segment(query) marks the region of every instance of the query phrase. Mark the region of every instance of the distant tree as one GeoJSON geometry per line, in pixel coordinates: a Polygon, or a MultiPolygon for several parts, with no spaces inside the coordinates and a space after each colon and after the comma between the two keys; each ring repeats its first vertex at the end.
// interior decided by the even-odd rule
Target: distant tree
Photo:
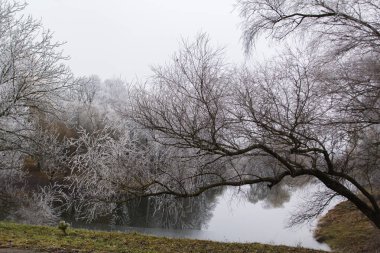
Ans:
{"type": "Polygon", "coordinates": [[[101,87],[101,81],[99,77],[95,75],[91,75],[93,76],[78,78],[78,79],[75,86],[71,89],[71,94],[73,98],[73,100],[75,100],[83,104],[92,104],[95,99],[99,94],[101,87]]]}

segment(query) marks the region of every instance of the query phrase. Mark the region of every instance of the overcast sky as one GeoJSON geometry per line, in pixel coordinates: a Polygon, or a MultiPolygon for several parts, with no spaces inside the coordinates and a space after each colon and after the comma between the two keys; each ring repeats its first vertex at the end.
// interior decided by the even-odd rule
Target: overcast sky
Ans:
{"type": "Polygon", "coordinates": [[[169,60],[174,51],[178,49],[181,38],[193,39],[198,32],[207,32],[214,43],[226,48],[227,57],[231,62],[242,63],[245,59],[242,48],[241,33],[239,26],[241,20],[235,6],[236,0],[97,0],[27,0],[28,4],[26,12],[32,14],[33,18],[41,19],[45,27],[53,31],[56,40],[67,42],[64,48],[65,53],[71,57],[69,64],[75,75],[83,75],[98,74],[102,79],[118,77],[130,81],[137,78],[143,79],[150,74],[150,66],[164,63],[169,60]]]}

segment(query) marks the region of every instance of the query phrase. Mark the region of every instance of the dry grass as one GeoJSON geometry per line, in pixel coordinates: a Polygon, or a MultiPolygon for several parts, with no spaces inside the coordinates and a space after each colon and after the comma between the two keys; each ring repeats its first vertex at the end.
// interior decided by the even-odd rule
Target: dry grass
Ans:
{"type": "Polygon", "coordinates": [[[103,253],[107,252],[140,253],[193,253],[197,252],[202,253],[220,253],[224,252],[231,253],[321,253],[322,251],[282,246],[265,245],[263,244],[221,243],[208,241],[183,239],[173,239],[149,236],[133,233],[107,232],[94,231],[79,229],[69,229],[67,237],[58,228],[42,226],[35,226],[23,225],[5,222],[0,222],[0,248],[5,248],[10,246],[21,249],[29,249],[38,250],[46,252],[84,252],[103,253]]]}
{"type": "Polygon", "coordinates": [[[319,222],[317,230],[315,232],[315,236],[318,241],[327,243],[334,251],[349,253],[360,253],[364,252],[373,253],[380,252],[380,230],[374,227],[364,215],[359,212],[355,206],[349,202],[346,201],[339,204],[325,215],[319,222]]]}

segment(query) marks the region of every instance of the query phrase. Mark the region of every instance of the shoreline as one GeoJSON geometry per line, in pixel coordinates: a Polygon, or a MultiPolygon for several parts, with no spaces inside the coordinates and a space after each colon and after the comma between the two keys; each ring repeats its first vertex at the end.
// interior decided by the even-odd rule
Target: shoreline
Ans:
{"type": "Polygon", "coordinates": [[[0,222],[0,248],[8,248],[11,244],[13,249],[20,249],[45,252],[89,252],[98,253],[109,252],[132,253],[187,253],[193,252],[206,253],[213,252],[244,253],[248,252],[257,253],[321,253],[327,251],[316,250],[299,247],[279,246],[256,243],[226,243],[201,240],[183,239],[177,239],[144,235],[136,233],[108,232],[96,231],[81,229],[74,229],[70,228],[66,237],[57,227],[26,225],[7,222],[0,222]]]}

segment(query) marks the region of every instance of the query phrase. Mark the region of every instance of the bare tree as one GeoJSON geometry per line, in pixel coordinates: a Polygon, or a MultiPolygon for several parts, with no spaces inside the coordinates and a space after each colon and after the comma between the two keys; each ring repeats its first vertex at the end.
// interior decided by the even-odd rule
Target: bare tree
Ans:
{"type": "MultiPolygon", "coordinates": [[[[373,191],[369,189],[361,174],[363,170],[358,161],[367,161],[364,157],[360,157],[362,139],[357,135],[366,125],[361,121],[341,123],[335,119],[347,119],[347,110],[341,111],[342,100],[337,98],[337,90],[328,89],[324,75],[326,67],[313,52],[291,50],[263,66],[259,66],[252,70],[233,68],[224,63],[221,51],[212,49],[206,36],[202,35],[194,43],[185,45],[167,66],[155,68],[151,89],[141,90],[136,96],[136,102],[133,114],[135,121],[152,130],[157,141],[173,147],[188,150],[188,154],[181,157],[187,161],[197,159],[198,162],[206,162],[201,169],[193,172],[181,181],[182,188],[156,178],[140,188],[141,194],[152,195],[172,194],[181,197],[197,196],[209,189],[225,185],[236,186],[265,183],[271,188],[287,178],[309,176],[318,180],[335,193],[348,199],[376,226],[380,228],[380,210],[373,191]]],[[[374,173],[366,179],[372,182],[376,181],[378,173],[374,173]]],[[[376,171],[378,166],[369,166],[370,171],[376,171]]],[[[328,193],[327,201],[332,198],[328,193]]]]}
{"type": "Polygon", "coordinates": [[[60,108],[62,100],[66,94],[66,90],[71,84],[71,73],[64,63],[65,58],[60,49],[61,43],[54,42],[50,31],[44,29],[41,23],[28,16],[21,14],[26,5],[15,1],[0,1],[0,125],[0,180],[1,190],[0,197],[2,206],[10,204],[18,199],[16,196],[33,197],[33,192],[24,190],[25,176],[27,174],[25,158],[32,153],[36,146],[42,147],[46,143],[40,143],[38,138],[34,138],[36,133],[40,128],[41,121],[48,115],[56,115],[60,108]]]}
{"type": "MultiPolygon", "coordinates": [[[[378,110],[379,88],[378,59],[380,39],[380,6],[377,0],[355,1],[335,0],[291,1],[283,0],[279,1],[265,0],[240,0],[239,5],[243,19],[244,40],[247,52],[254,45],[255,41],[260,35],[265,34],[274,39],[281,40],[293,35],[297,39],[303,39],[313,50],[318,51],[320,55],[316,55],[325,66],[324,76],[325,88],[336,94],[336,99],[342,100],[339,106],[342,112],[350,113],[351,121],[357,122],[358,120],[372,124],[379,124],[378,110]]],[[[348,116],[344,120],[348,123],[348,116]]]]}
{"type": "Polygon", "coordinates": [[[0,67],[0,150],[13,149],[17,146],[22,145],[22,141],[27,136],[28,132],[32,127],[33,118],[37,118],[41,115],[48,112],[53,112],[59,108],[57,104],[64,93],[63,90],[68,86],[71,75],[68,69],[61,61],[65,59],[59,49],[60,43],[53,42],[51,32],[44,30],[40,23],[29,17],[22,16],[20,13],[26,6],[15,2],[0,1],[0,52],[1,56],[0,67]]]}
{"type": "Polygon", "coordinates": [[[330,47],[334,48],[335,53],[340,53],[359,49],[365,51],[378,51],[380,32],[379,28],[380,24],[379,19],[380,4],[375,0],[356,1],[336,0],[314,0],[308,1],[298,0],[294,1],[288,0],[239,0],[238,5],[240,8],[243,21],[244,38],[246,49],[249,50],[254,43],[256,38],[262,34],[266,34],[276,39],[283,39],[292,33],[297,32],[309,35],[319,43],[328,43],[330,47]]]}
{"type": "Polygon", "coordinates": [[[92,103],[96,97],[97,96],[99,96],[99,94],[101,82],[99,77],[95,75],[93,75],[89,77],[83,77],[78,79],[75,86],[71,91],[71,95],[73,99],[83,104],[92,104],[92,103]]]}

